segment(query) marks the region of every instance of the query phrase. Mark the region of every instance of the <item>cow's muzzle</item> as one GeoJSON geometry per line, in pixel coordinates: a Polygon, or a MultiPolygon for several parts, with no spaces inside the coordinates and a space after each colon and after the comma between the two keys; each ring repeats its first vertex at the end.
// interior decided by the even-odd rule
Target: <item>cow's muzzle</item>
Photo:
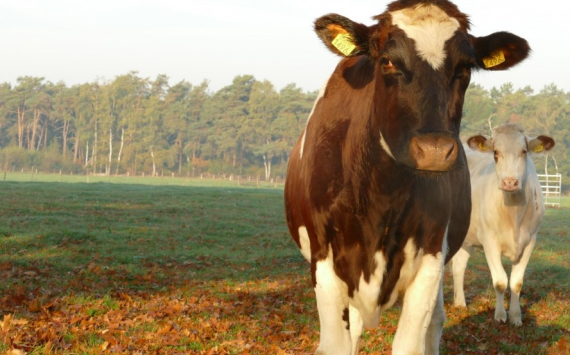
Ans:
{"type": "Polygon", "coordinates": [[[520,190],[521,188],[520,184],[518,179],[513,177],[509,177],[501,180],[501,184],[500,189],[507,192],[512,192],[520,190]]]}
{"type": "Polygon", "coordinates": [[[448,171],[453,167],[458,155],[458,147],[456,139],[447,135],[437,134],[426,134],[413,137],[410,142],[410,151],[412,159],[416,162],[416,169],[428,171],[448,171]]]}

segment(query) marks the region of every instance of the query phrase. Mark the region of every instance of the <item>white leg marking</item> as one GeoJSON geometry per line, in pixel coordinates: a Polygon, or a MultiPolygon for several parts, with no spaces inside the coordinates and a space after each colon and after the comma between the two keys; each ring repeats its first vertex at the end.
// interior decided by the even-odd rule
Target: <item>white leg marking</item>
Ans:
{"type": "Polygon", "coordinates": [[[420,5],[410,9],[406,9],[392,12],[392,23],[404,31],[408,37],[414,40],[419,57],[428,62],[434,70],[438,70],[444,62],[446,57],[445,46],[445,42],[452,37],[455,32],[460,26],[458,21],[454,18],[450,17],[438,7],[434,5],[420,5]]]}
{"type": "Polygon", "coordinates": [[[392,306],[397,300],[400,294],[406,291],[411,282],[415,276],[420,266],[423,254],[423,250],[419,250],[416,255],[417,249],[413,240],[414,239],[410,237],[404,248],[405,261],[400,271],[400,275],[388,302],[387,304],[383,305],[382,310],[384,310],[392,306]]]}
{"type": "Polygon", "coordinates": [[[309,237],[308,232],[305,226],[301,226],[298,231],[299,235],[300,243],[301,247],[300,251],[303,256],[306,260],[310,262],[311,258],[311,254],[310,241],[309,237]]]}
{"type": "Polygon", "coordinates": [[[390,149],[381,132],[380,133],[380,143],[382,147],[386,152],[392,159],[396,160],[390,149]]]}
{"type": "Polygon", "coordinates": [[[445,316],[443,296],[443,277],[440,285],[435,307],[433,312],[432,319],[427,331],[426,336],[426,355],[439,355],[439,346],[442,334],[443,328],[444,323],[446,318],[445,316]]]}
{"type": "Polygon", "coordinates": [[[314,103],[311,111],[308,117],[302,139],[301,143],[300,154],[300,158],[302,158],[304,149],[306,134],[307,127],[309,122],[320,99],[324,96],[328,82],[328,79],[327,81],[323,86],[320,91],[314,103]]]}
{"type": "MultiPolygon", "coordinates": [[[[421,256],[421,263],[418,271],[405,293],[402,310],[393,344],[392,355],[424,354],[426,347],[426,334],[432,320],[433,313],[441,286],[444,267],[444,254],[440,252],[435,256],[429,254],[421,256]]],[[[433,324],[434,328],[431,330],[432,336],[438,333],[435,328],[437,324],[433,324]]]]}
{"type": "Polygon", "coordinates": [[[359,310],[363,320],[365,327],[374,327],[378,324],[381,311],[378,301],[381,289],[383,279],[386,268],[386,261],[382,252],[377,252],[375,255],[375,269],[373,274],[371,274],[370,279],[366,282],[362,273],[358,286],[358,290],[354,292],[354,296],[350,301],[353,306],[359,310]]]}
{"type": "Polygon", "coordinates": [[[357,355],[358,353],[359,341],[363,331],[364,327],[363,321],[359,310],[351,305],[349,307],[350,331],[352,346],[352,350],[351,355],[357,355]]]}
{"type": "Polygon", "coordinates": [[[454,284],[454,306],[462,307],[466,307],[466,302],[464,292],[464,276],[468,261],[472,253],[473,247],[471,246],[466,247],[462,246],[454,256],[451,261],[451,265],[454,284]]]}
{"type": "Polygon", "coordinates": [[[348,297],[346,284],[344,284],[336,274],[333,265],[333,255],[332,250],[329,245],[329,253],[327,258],[316,263],[316,285],[315,290],[320,323],[320,344],[317,350],[316,354],[350,354],[352,350],[351,332],[347,328],[347,323],[343,318],[345,312],[349,307],[348,297]]]}
{"type": "Polygon", "coordinates": [[[422,250],[419,251],[420,263],[413,279],[405,291],[402,310],[393,344],[392,355],[424,354],[435,355],[439,354],[439,342],[445,317],[443,309],[443,294],[442,285],[445,260],[448,248],[447,241],[448,226],[443,237],[442,250],[434,256],[430,254],[424,255],[422,250]],[[429,338],[426,342],[426,334],[429,338]]]}
{"type": "Polygon", "coordinates": [[[510,287],[511,297],[508,314],[510,322],[516,326],[522,326],[522,316],[520,306],[520,294],[523,283],[524,274],[536,242],[536,234],[531,237],[530,243],[524,248],[523,253],[519,261],[513,264],[510,279],[510,287]]]}

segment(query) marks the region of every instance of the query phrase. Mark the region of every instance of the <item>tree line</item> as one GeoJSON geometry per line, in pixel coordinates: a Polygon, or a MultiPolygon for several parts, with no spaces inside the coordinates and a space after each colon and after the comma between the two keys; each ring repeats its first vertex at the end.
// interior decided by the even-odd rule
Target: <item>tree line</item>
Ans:
{"type": "MultiPolygon", "coordinates": [[[[136,72],[130,72],[111,81],[97,81],[69,87],[62,82],[54,84],[40,77],[19,77],[15,85],[0,83],[0,167],[5,170],[37,168],[46,171],[64,170],[78,173],[148,175],[169,174],[192,175],[205,172],[216,174],[260,175],[266,179],[278,175],[283,177],[289,155],[304,126],[318,91],[305,92],[292,83],[277,91],[270,81],[259,81],[250,75],[237,75],[231,84],[215,92],[211,91],[207,81],[195,85],[183,80],[171,86],[167,75],[158,75],[155,79],[143,78],[136,72]]],[[[570,142],[570,95],[552,84],[535,93],[530,87],[516,90],[508,83],[488,91],[478,84],[472,84],[466,93],[462,133],[464,137],[479,133],[489,134],[490,127],[506,122],[518,122],[531,134],[549,134],[556,140],[558,147],[550,155],[548,169],[551,174],[556,168],[567,177],[570,172],[570,161],[566,153],[570,142]]],[[[544,167],[544,161],[538,161],[538,168],[544,167]]]]}

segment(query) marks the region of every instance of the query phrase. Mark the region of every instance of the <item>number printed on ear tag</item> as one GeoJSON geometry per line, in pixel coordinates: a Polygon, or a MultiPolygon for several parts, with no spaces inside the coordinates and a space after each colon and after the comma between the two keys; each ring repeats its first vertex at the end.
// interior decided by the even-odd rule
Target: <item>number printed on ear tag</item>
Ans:
{"type": "Polygon", "coordinates": [[[506,61],[505,57],[503,52],[499,50],[500,51],[493,52],[490,57],[484,58],[483,61],[485,68],[490,68],[498,65],[506,61]]]}
{"type": "Polygon", "coordinates": [[[338,34],[332,42],[333,46],[337,48],[341,53],[347,56],[351,54],[356,47],[352,42],[352,38],[349,34],[345,33],[345,34],[338,34]]]}

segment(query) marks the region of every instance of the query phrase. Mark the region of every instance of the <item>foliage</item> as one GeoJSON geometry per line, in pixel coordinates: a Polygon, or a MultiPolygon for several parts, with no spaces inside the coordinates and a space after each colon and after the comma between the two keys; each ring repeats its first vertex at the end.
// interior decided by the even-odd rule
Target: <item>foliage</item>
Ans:
{"type": "MultiPolygon", "coordinates": [[[[318,344],[318,314],[311,285],[309,267],[291,240],[284,222],[282,190],[203,185],[199,179],[169,186],[120,184],[126,177],[97,177],[101,179],[113,179],[114,183],[81,183],[78,177],[63,177],[61,182],[48,183],[0,181],[0,271],[0,277],[7,282],[0,283],[0,351],[10,354],[275,354],[313,354],[318,344]]],[[[445,287],[447,320],[442,339],[442,354],[505,354],[551,355],[567,353],[570,323],[568,224],[570,199],[564,198],[564,208],[547,210],[536,248],[528,268],[522,293],[523,326],[519,328],[493,322],[494,293],[484,256],[479,251],[471,258],[466,274],[468,309],[452,308],[451,274],[446,272],[445,287]]],[[[383,314],[379,327],[366,330],[360,346],[363,354],[389,353],[400,310],[396,307],[383,314]]]]}
{"type": "MultiPolygon", "coordinates": [[[[99,81],[68,87],[63,83],[52,84],[39,77],[20,77],[14,87],[7,83],[0,84],[0,168],[17,170],[43,167],[47,171],[62,170],[103,174],[156,175],[174,173],[195,176],[203,172],[235,174],[255,173],[268,178],[284,174],[288,156],[304,127],[317,93],[305,92],[291,83],[278,92],[269,81],[259,81],[250,75],[237,75],[231,84],[215,92],[210,92],[207,80],[197,85],[183,81],[170,85],[167,75],[158,75],[154,80],[140,77],[137,72],[130,72],[111,81],[99,81]]],[[[473,83],[466,94],[462,127],[463,137],[476,133],[489,133],[489,126],[507,122],[519,122],[533,135],[546,134],[554,137],[558,145],[549,157],[549,173],[557,168],[565,177],[564,184],[568,184],[570,158],[567,153],[570,146],[570,93],[565,93],[553,84],[546,86],[536,95],[530,87],[515,90],[512,84],[507,83],[498,88],[487,89],[473,83]]],[[[544,161],[539,161],[539,171],[544,165],[544,161]]]]}

